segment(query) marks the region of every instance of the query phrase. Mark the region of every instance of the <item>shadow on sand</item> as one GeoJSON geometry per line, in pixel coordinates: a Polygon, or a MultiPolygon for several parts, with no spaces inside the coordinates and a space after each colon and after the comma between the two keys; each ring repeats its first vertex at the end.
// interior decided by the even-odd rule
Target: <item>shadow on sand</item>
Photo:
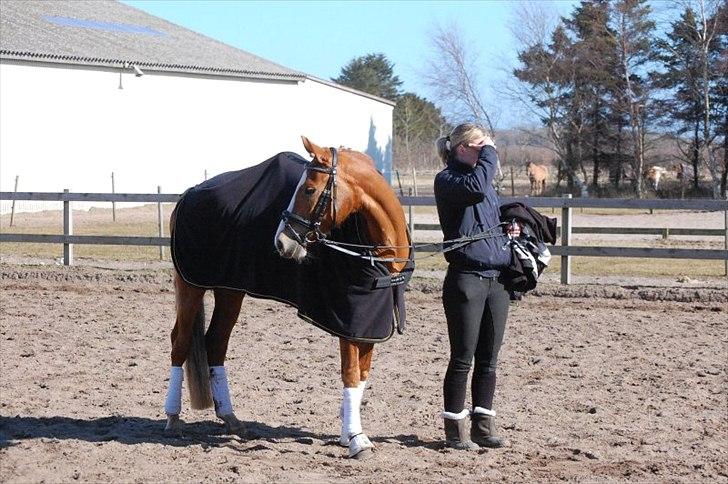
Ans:
{"type": "Polygon", "coordinates": [[[210,446],[221,446],[244,443],[253,440],[263,440],[275,443],[279,440],[301,441],[307,444],[311,439],[320,440],[334,439],[332,435],[315,434],[295,427],[283,426],[273,427],[257,422],[244,422],[246,430],[244,436],[226,434],[223,424],[217,421],[184,422],[182,435],[169,434],[164,431],[166,420],[137,417],[129,417],[113,416],[87,420],[67,417],[12,417],[0,416],[0,449],[15,445],[23,440],[43,438],[53,440],[62,440],[71,439],[92,442],[114,441],[129,445],[144,443],[152,443],[180,447],[195,445],[210,446]]]}
{"type": "MultiPolygon", "coordinates": [[[[338,436],[327,434],[320,434],[289,426],[280,426],[274,427],[258,422],[244,421],[245,433],[241,436],[226,433],[222,422],[209,420],[192,422],[184,422],[182,434],[170,434],[164,431],[166,420],[137,417],[112,416],[88,420],[68,417],[26,417],[18,416],[12,417],[0,416],[0,449],[14,446],[24,440],[45,439],[50,442],[66,440],[77,440],[89,442],[117,442],[128,445],[150,443],[175,447],[200,446],[204,449],[212,447],[228,447],[242,453],[271,449],[266,443],[275,444],[281,442],[296,442],[309,445],[318,440],[326,445],[338,446],[338,436]]],[[[440,442],[428,442],[420,440],[416,435],[398,435],[394,436],[378,436],[371,439],[375,443],[394,443],[407,447],[422,447],[432,450],[440,450],[444,445],[440,442]]]]}

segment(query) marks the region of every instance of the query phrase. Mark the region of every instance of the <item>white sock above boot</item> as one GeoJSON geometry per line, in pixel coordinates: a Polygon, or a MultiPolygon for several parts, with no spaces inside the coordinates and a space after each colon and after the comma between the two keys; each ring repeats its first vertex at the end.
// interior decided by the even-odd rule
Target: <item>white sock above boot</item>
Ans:
{"type": "Polygon", "coordinates": [[[457,413],[450,412],[444,411],[442,413],[443,418],[445,418],[453,420],[460,420],[470,415],[470,411],[467,409],[463,409],[461,412],[457,413]]]}

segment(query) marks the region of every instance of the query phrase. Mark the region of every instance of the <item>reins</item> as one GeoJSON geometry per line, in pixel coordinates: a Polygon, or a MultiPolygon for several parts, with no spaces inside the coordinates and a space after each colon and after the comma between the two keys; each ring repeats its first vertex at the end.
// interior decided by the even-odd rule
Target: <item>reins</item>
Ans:
{"type": "Polygon", "coordinates": [[[458,249],[475,241],[505,236],[502,232],[496,233],[495,231],[507,223],[502,222],[475,235],[453,239],[440,243],[411,244],[402,246],[386,245],[372,245],[349,243],[336,241],[324,238],[319,239],[318,242],[327,247],[351,256],[360,258],[372,262],[404,262],[421,260],[454,250],[458,249]],[[366,251],[374,251],[384,249],[394,249],[409,248],[414,253],[418,252],[427,247],[441,247],[437,250],[427,251],[431,254],[419,258],[413,257],[404,258],[392,257],[380,257],[345,248],[348,247],[358,249],[363,249],[366,251]]]}

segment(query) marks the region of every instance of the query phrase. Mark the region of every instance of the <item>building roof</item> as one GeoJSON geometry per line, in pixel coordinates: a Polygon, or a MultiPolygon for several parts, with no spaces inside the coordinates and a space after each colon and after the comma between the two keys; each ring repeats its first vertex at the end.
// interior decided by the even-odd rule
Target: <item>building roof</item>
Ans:
{"type": "Polygon", "coordinates": [[[109,0],[80,1],[76,0],[3,0],[0,4],[0,59],[11,59],[106,67],[120,67],[125,65],[136,65],[145,70],[178,72],[286,81],[299,81],[308,78],[306,74],[290,69],[121,3],[109,0]]]}

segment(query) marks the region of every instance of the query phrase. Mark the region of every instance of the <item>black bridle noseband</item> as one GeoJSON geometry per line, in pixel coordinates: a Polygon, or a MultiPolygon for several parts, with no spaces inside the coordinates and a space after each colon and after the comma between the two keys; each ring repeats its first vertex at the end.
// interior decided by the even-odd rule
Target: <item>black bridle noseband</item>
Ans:
{"type": "Polygon", "coordinates": [[[329,175],[327,183],[319,197],[313,210],[311,218],[307,219],[288,210],[284,210],[281,218],[285,226],[295,238],[297,242],[303,246],[325,239],[326,235],[320,229],[326,208],[330,203],[332,212],[332,224],[334,224],[336,216],[335,199],[337,164],[337,150],[334,148],[330,148],[332,156],[331,164],[331,168],[312,162],[307,164],[305,170],[315,171],[329,175]],[[302,236],[293,226],[291,222],[306,228],[307,232],[302,236]]]}

